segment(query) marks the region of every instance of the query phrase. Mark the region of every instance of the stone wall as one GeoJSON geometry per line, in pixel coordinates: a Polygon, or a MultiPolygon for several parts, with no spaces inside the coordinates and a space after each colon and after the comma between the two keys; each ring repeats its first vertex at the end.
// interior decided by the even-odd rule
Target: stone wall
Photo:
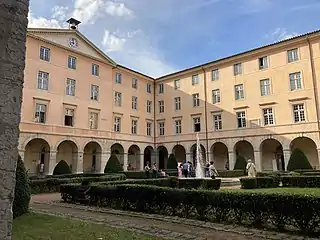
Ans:
{"type": "Polygon", "coordinates": [[[27,20],[29,0],[0,0],[0,180],[0,240],[11,240],[12,224],[12,203],[14,194],[15,180],[15,171],[18,154],[17,145],[18,147],[19,130],[20,114],[25,62],[25,47],[27,26],[28,20],[27,20]]]}

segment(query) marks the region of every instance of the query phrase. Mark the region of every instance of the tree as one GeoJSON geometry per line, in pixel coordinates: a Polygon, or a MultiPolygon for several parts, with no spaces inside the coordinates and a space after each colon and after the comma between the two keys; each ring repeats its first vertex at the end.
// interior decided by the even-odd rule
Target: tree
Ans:
{"type": "Polygon", "coordinates": [[[116,155],[112,154],[109,159],[105,167],[104,172],[105,173],[115,173],[122,172],[123,170],[123,168],[120,163],[116,155]]]}
{"type": "Polygon", "coordinates": [[[239,155],[238,154],[234,168],[234,170],[245,170],[246,168],[247,162],[243,156],[239,155]]]}
{"type": "Polygon", "coordinates": [[[63,160],[61,160],[55,167],[53,173],[53,175],[58,175],[71,174],[71,170],[67,162],[63,160]]]}
{"type": "Polygon", "coordinates": [[[29,0],[14,0],[10,1],[0,1],[0,54],[0,104],[1,108],[0,115],[0,130],[1,134],[0,149],[0,174],[1,178],[0,187],[0,197],[1,201],[0,208],[1,215],[0,228],[0,239],[5,240],[10,240],[12,235],[12,207],[15,184],[15,175],[17,163],[18,153],[19,127],[21,108],[25,61],[27,27],[28,21],[27,17],[28,13],[29,0]]]}
{"type": "Polygon", "coordinates": [[[174,154],[170,154],[167,165],[167,169],[177,169],[178,164],[176,158],[174,154]]]}
{"type": "Polygon", "coordinates": [[[28,212],[29,204],[31,195],[31,191],[29,183],[29,179],[23,162],[20,156],[19,155],[18,159],[16,171],[16,184],[14,197],[13,206],[13,218],[19,217],[20,216],[28,212]]]}
{"type": "Polygon", "coordinates": [[[293,171],[301,169],[313,169],[310,163],[304,153],[299,149],[297,148],[293,150],[288,163],[287,170],[289,171],[293,171]]]}

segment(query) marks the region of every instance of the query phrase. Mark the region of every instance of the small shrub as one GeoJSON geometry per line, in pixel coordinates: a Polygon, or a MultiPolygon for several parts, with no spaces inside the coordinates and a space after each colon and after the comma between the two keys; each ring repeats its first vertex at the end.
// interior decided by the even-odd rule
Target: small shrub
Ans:
{"type": "Polygon", "coordinates": [[[290,171],[294,171],[298,169],[313,169],[310,163],[305,155],[300,149],[297,148],[293,150],[288,163],[287,170],[290,171]]]}
{"type": "Polygon", "coordinates": [[[243,177],[245,178],[240,178],[241,188],[244,189],[256,189],[257,187],[257,179],[255,178],[243,177]]]}
{"type": "Polygon", "coordinates": [[[105,167],[104,172],[105,173],[118,173],[123,171],[123,168],[120,163],[117,157],[117,156],[112,154],[109,159],[105,167]]]}
{"type": "Polygon", "coordinates": [[[218,170],[219,177],[226,178],[241,177],[245,176],[245,172],[243,168],[242,170],[218,170]]]}
{"type": "Polygon", "coordinates": [[[16,171],[16,183],[14,196],[13,207],[12,206],[13,214],[13,218],[19,217],[20,216],[28,212],[29,205],[31,192],[30,189],[29,182],[26,170],[23,162],[20,156],[19,155],[18,159],[16,171]]]}
{"type": "Polygon", "coordinates": [[[239,155],[238,154],[234,168],[234,170],[241,170],[245,171],[247,163],[247,162],[243,156],[239,155]]]}
{"type": "Polygon", "coordinates": [[[169,159],[168,157],[167,169],[173,170],[173,169],[177,170],[177,169],[178,164],[176,158],[174,154],[170,154],[169,159]]]}
{"type": "Polygon", "coordinates": [[[53,173],[53,175],[58,175],[71,174],[71,170],[69,166],[66,161],[62,160],[55,166],[53,173]]]}
{"type": "Polygon", "coordinates": [[[146,173],[143,171],[127,171],[122,173],[125,174],[128,180],[129,179],[146,179],[146,173]]]}
{"type": "Polygon", "coordinates": [[[300,175],[296,176],[282,176],[281,178],[282,186],[285,187],[290,187],[309,188],[320,188],[320,176],[307,176],[300,175]]]}

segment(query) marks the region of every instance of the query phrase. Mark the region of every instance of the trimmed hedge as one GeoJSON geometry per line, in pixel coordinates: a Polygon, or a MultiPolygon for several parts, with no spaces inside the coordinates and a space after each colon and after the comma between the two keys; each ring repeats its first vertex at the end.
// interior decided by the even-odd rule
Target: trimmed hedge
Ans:
{"type": "Polygon", "coordinates": [[[246,189],[265,188],[275,188],[279,187],[280,183],[280,178],[276,177],[260,177],[250,178],[246,177],[240,179],[242,189],[246,189]]]}
{"type": "Polygon", "coordinates": [[[320,176],[305,176],[301,175],[303,176],[282,176],[281,178],[282,186],[285,187],[290,187],[309,188],[320,188],[320,176]]]}
{"type": "Polygon", "coordinates": [[[176,158],[174,154],[170,154],[168,160],[167,165],[167,169],[174,170],[178,171],[177,170],[178,164],[176,158]]]}
{"type": "Polygon", "coordinates": [[[52,175],[43,175],[29,176],[29,179],[32,180],[38,180],[50,178],[68,178],[85,177],[98,177],[110,175],[112,174],[100,173],[76,173],[74,174],[70,174],[52,175]]]}
{"type": "MultiPolygon", "coordinates": [[[[91,205],[97,205],[101,207],[108,207],[131,211],[175,216],[202,220],[212,222],[241,224],[256,227],[275,227],[279,230],[297,230],[304,233],[315,233],[319,234],[320,218],[320,200],[318,196],[310,195],[300,195],[281,193],[265,193],[238,191],[218,191],[196,190],[179,189],[140,185],[116,185],[112,186],[99,186],[91,187],[87,195],[91,205]]],[[[67,201],[74,190],[72,185],[65,185],[61,187],[62,198],[67,201]]]]}
{"type": "Polygon", "coordinates": [[[313,169],[309,161],[305,155],[304,152],[297,148],[293,150],[288,163],[287,170],[290,171],[294,171],[297,169],[307,169],[311,170],[313,169]]]}
{"type": "Polygon", "coordinates": [[[59,161],[57,165],[55,167],[53,173],[53,175],[71,174],[71,170],[67,162],[63,160],[59,161]]]}
{"type": "Polygon", "coordinates": [[[109,159],[104,169],[104,173],[116,173],[123,172],[123,168],[120,163],[116,155],[112,154],[109,159]]]}
{"type": "Polygon", "coordinates": [[[76,183],[80,183],[84,181],[91,182],[98,182],[115,181],[124,180],[126,179],[125,175],[121,174],[117,174],[113,175],[109,175],[97,177],[87,177],[65,178],[49,178],[33,180],[30,180],[31,193],[33,194],[48,193],[59,192],[60,185],[65,184],[76,183]]]}

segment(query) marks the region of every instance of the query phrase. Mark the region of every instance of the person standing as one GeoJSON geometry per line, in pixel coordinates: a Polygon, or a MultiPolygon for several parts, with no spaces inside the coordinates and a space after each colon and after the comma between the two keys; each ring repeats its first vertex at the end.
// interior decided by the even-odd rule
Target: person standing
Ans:
{"type": "Polygon", "coordinates": [[[186,161],[183,165],[183,174],[185,177],[186,179],[188,176],[189,172],[188,171],[189,167],[189,163],[187,162],[186,161]]]}
{"type": "Polygon", "coordinates": [[[215,170],[214,162],[212,161],[210,162],[209,171],[209,176],[213,179],[215,179],[216,176],[218,176],[218,173],[216,169],[215,170]]]}
{"type": "Polygon", "coordinates": [[[182,178],[183,170],[183,165],[180,163],[178,166],[178,178],[182,178]]]}
{"type": "Polygon", "coordinates": [[[248,159],[248,164],[247,162],[246,170],[248,174],[248,177],[256,177],[256,168],[255,164],[250,160],[252,159],[248,159]]]}
{"type": "Polygon", "coordinates": [[[150,169],[149,162],[146,162],[146,164],[144,168],[147,180],[150,176],[150,169]]]}
{"type": "Polygon", "coordinates": [[[154,163],[152,169],[153,178],[157,178],[157,167],[156,163],[154,163]]]}

